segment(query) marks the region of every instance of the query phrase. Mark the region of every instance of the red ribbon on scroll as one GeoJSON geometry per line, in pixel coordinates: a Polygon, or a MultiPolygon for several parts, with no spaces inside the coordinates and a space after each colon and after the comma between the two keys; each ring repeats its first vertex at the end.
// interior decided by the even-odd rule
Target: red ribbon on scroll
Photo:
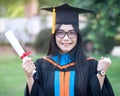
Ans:
{"type": "Polygon", "coordinates": [[[31,53],[31,51],[30,51],[23,53],[23,55],[19,58],[23,59],[25,57],[30,55],[31,53]]]}

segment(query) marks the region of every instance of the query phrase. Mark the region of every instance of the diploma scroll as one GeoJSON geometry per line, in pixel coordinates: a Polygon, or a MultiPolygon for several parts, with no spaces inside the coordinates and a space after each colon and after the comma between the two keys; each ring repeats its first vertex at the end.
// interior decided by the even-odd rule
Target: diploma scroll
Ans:
{"type": "MultiPolygon", "coordinates": [[[[5,35],[12,46],[16,52],[22,60],[23,61],[25,61],[28,57],[26,56],[30,55],[30,52],[25,52],[20,44],[17,39],[14,35],[12,31],[7,31],[5,34],[5,35]]],[[[32,73],[35,73],[35,69],[34,72],[32,73]]]]}

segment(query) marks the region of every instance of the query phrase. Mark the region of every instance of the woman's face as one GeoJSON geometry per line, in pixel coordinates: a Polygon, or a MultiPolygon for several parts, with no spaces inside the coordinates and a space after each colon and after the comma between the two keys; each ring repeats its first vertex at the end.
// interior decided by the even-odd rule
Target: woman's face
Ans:
{"type": "Polygon", "coordinates": [[[72,25],[63,25],[65,24],[61,25],[60,27],[56,32],[55,39],[56,37],[56,43],[59,48],[60,48],[61,52],[62,53],[66,53],[72,50],[75,46],[77,42],[77,34],[74,29],[72,25]]]}

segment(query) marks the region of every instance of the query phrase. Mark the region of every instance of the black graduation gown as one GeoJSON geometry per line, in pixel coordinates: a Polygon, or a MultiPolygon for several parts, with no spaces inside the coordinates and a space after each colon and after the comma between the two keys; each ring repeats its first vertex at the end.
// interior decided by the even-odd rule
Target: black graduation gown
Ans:
{"type": "MultiPolygon", "coordinates": [[[[69,66],[68,68],[64,69],[65,68],[61,69],[59,68],[42,58],[37,60],[36,60],[35,64],[36,68],[36,72],[33,76],[34,80],[34,82],[30,95],[29,92],[27,84],[26,85],[24,96],[55,96],[54,87],[55,87],[54,84],[54,76],[55,71],[60,71],[65,72],[73,70],[75,71],[75,66],[69,66]]],[[[87,87],[87,91],[85,96],[114,96],[114,94],[110,83],[106,75],[105,78],[102,90],[100,89],[100,85],[98,79],[96,75],[97,71],[97,66],[98,62],[94,59],[90,60],[88,60],[90,66],[89,67],[91,75],[89,77],[89,82],[87,86],[85,87],[87,87]]],[[[74,95],[72,96],[83,96],[81,95],[80,95],[77,89],[75,88],[74,91],[74,95]]],[[[75,75],[75,85],[74,87],[76,86],[78,81],[77,80],[77,75],[75,75]]],[[[62,95],[56,95],[59,96],[64,96],[62,95]]],[[[66,94],[65,96],[67,96],[66,94]]]]}

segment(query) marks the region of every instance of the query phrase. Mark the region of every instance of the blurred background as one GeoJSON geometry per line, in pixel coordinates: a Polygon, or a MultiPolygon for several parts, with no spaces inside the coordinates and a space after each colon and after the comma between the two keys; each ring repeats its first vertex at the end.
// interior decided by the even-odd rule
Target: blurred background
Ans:
{"type": "Polygon", "coordinates": [[[115,93],[115,96],[120,96],[120,91],[117,89],[120,89],[120,77],[119,73],[120,67],[119,68],[120,60],[120,0],[0,0],[0,96],[23,96],[24,92],[25,84],[26,83],[24,73],[21,67],[21,61],[7,40],[4,35],[4,33],[10,30],[12,31],[19,41],[25,50],[26,51],[27,51],[31,50],[32,52],[31,56],[34,60],[43,56],[46,54],[51,33],[52,19],[51,13],[40,10],[43,7],[47,7],[60,5],[64,3],[67,3],[75,7],[79,7],[87,9],[94,10],[96,14],[83,14],[79,15],[79,27],[83,36],[83,40],[85,49],[85,52],[89,55],[93,56],[98,59],[102,56],[105,56],[110,57],[113,63],[107,73],[115,93]]]}

